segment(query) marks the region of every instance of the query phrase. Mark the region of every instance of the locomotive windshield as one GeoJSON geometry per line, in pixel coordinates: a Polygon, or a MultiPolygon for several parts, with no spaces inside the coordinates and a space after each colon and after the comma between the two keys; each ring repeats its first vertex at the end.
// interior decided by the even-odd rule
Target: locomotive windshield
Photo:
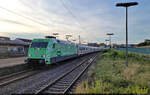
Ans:
{"type": "Polygon", "coordinates": [[[32,48],[46,48],[48,44],[48,42],[32,42],[31,47],[32,48]]]}

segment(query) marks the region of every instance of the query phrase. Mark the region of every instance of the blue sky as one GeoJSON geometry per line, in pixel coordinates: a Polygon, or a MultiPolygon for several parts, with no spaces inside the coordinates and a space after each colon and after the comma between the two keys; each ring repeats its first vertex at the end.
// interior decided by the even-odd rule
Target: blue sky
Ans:
{"type": "Polygon", "coordinates": [[[140,4],[138,6],[130,7],[129,10],[129,43],[137,43],[150,38],[150,34],[149,30],[150,24],[150,1],[148,0],[0,0],[0,36],[7,36],[12,38],[13,39],[18,38],[16,37],[22,38],[26,38],[30,39],[37,38],[42,38],[47,35],[52,35],[52,33],[59,33],[59,39],[65,39],[65,35],[68,34],[74,36],[70,39],[77,39],[79,34],[80,36],[81,34],[81,40],[87,42],[95,42],[102,43],[109,37],[105,34],[111,32],[115,34],[112,38],[112,42],[115,43],[125,43],[125,8],[121,8],[115,7],[115,4],[119,2],[136,1],[140,4]],[[64,2],[65,6],[63,4],[64,2]]]}

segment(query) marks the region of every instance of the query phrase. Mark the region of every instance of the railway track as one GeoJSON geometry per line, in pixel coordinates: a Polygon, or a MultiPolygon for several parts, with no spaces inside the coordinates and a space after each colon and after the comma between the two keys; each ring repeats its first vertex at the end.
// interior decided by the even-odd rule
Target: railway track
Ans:
{"type": "Polygon", "coordinates": [[[29,69],[27,70],[26,70],[19,72],[8,75],[7,75],[0,77],[0,87],[2,87],[9,84],[20,80],[26,78],[35,74],[39,72],[41,72],[33,69],[29,69]]]}
{"type": "Polygon", "coordinates": [[[45,85],[44,85],[38,89],[35,93],[36,94],[46,93],[55,94],[64,94],[68,92],[72,86],[85,71],[95,59],[97,55],[97,54],[91,58],[89,58],[86,60],[84,60],[79,64],[75,67],[74,67],[64,74],[57,78],[51,82],[45,85]]]}

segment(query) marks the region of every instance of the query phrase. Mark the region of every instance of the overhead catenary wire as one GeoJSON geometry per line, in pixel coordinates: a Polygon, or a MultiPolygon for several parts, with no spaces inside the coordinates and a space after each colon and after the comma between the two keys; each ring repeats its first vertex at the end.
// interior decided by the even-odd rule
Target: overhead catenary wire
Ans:
{"type": "MultiPolygon", "coordinates": [[[[25,0],[20,0],[21,3],[26,6],[30,8],[31,9],[35,8],[31,5],[31,4],[24,1],[25,0]]],[[[33,11],[36,11],[36,13],[41,14],[38,10],[37,12],[36,9],[33,11]]],[[[54,22],[51,18],[51,20],[53,23],[54,26],[55,20],[54,22]]],[[[48,24],[49,24],[49,23],[48,22],[48,24]]]]}
{"type": "Polygon", "coordinates": [[[88,31],[84,29],[86,28],[83,28],[76,15],[74,15],[72,11],[70,11],[72,10],[68,8],[63,0],[60,0],[60,1],[65,9],[68,11],[68,14],[69,12],[74,19],[75,21],[76,19],[76,22],[82,27],[79,27],[83,29],[81,30],[88,31]]]}
{"type": "Polygon", "coordinates": [[[1,6],[0,7],[0,8],[4,10],[14,14],[18,16],[20,16],[33,22],[39,24],[43,26],[47,26],[47,24],[44,24],[37,21],[33,19],[31,19],[31,18],[18,13],[8,9],[1,6]]]}
{"type": "MultiPolygon", "coordinates": [[[[0,8],[6,11],[16,15],[24,18],[38,24],[43,26],[47,27],[47,24],[44,24],[35,20],[31,18],[18,13],[8,9],[1,6],[0,7],[0,8]]],[[[15,33],[8,33],[2,32],[1,33],[10,35],[9,34],[16,36],[18,35],[15,33]]]]}
{"type": "MultiPolygon", "coordinates": [[[[22,17],[35,23],[39,24],[43,26],[46,26],[47,28],[47,24],[45,24],[33,19],[32,18],[21,14],[12,10],[6,8],[2,6],[0,6],[0,9],[2,9],[6,11],[16,15],[22,17]]],[[[75,16],[72,12],[66,5],[63,0],[59,0],[63,3],[62,4],[64,7],[68,12],[68,13],[72,14],[71,15],[80,26],[81,26],[80,22],[78,20],[77,16],[75,16]]],[[[79,27],[83,29],[81,30],[85,30],[84,31],[86,30],[82,27],[79,27]]]]}

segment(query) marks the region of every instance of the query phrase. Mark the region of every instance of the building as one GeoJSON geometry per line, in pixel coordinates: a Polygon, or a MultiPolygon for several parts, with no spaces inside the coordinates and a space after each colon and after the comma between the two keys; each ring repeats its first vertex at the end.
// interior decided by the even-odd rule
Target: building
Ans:
{"type": "Polygon", "coordinates": [[[29,44],[33,41],[32,40],[20,38],[16,38],[16,40],[20,40],[25,42],[29,44]]]}
{"type": "Polygon", "coordinates": [[[0,36],[0,40],[11,40],[9,39],[11,38],[7,37],[0,36]]]}
{"type": "Polygon", "coordinates": [[[22,41],[26,43],[27,44],[29,44],[26,46],[25,46],[24,50],[26,54],[28,51],[28,50],[30,43],[31,45],[32,40],[28,39],[18,38],[15,39],[21,41],[22,41]]]}
{"type": "Polygon", "coordinates": [[[0,37],[0,54],[5,54],[9,53],[7,54],[18,55],[27,55],[28,48],[30,43],[29,42],[25,42],[19,39],[11,40],[9,39],[11,38],[5,37],[0,37]]]}

